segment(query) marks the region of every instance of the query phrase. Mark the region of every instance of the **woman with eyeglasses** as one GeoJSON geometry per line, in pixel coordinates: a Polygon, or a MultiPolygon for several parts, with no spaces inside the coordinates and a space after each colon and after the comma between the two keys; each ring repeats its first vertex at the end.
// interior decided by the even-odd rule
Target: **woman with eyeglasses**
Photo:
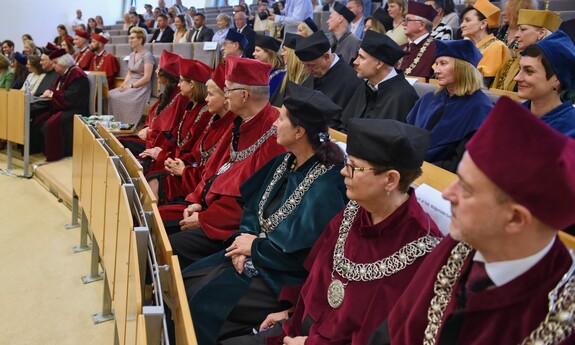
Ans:
{"type": "Polygon", "coordinates": [[[352,119],[349,124],[349,133],[347,143],[348,162],[341,171],[347,189],[346,194],[350,200],[346,207],[331,220],[307,256],[304,266],[309,273],[303,286],[285,286],[279,299],[293,307],[277,313],[270,314],[258,328],[260,332],[254,336],[237,337],[221,343],[225,345],[271,344],[366,344],[371,334],[387,316],[425,258],[439,242],[442,236],[437,226],[424,211],[417,200],[416,193],[409,185],[422,173],[421,167],[429,142],[429,132],[395,120],[381,119],[352,119]]]}
{"type": "Polygon", "coordinates": [[[342,177],[339,173],[343,163],[343,153],[340,148],[329,140],[328,121],[342,109],[321,93],[290,82],[287,87],[286,95],[279,119],[273,124],[277,129],[277,142],[287,148],[290,152],[279,155],[259,170],[241,186],[241,201],[244,206],[239,232],[231,236],[224,242],[225,250],[194,263],[182,271],[199,345],[216,344],[218,340],[249,333],[254,327],[258,328],[268,313],[284,310],[285,306],[277,301],[281,290],[285,286],[296,286],[304,282],[307,272],[302,264],[310,249],[331,218],[341,211],[347,201],[342,177]]]}

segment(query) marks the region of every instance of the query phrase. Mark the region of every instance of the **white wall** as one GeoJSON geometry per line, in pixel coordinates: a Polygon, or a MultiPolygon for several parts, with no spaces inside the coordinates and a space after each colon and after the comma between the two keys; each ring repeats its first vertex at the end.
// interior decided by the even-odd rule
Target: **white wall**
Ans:
{"type": "Polygon", "coordinates": [[[0,13],[0,40],[9,39],[15,42],[17,51],[22,51],[22,43],[21,38],[22,34],[27,33],[31,34],[36,44],[40,46],[45,46],[48,41],[52,41],[57,34],[56,28],[58,24],[64,24],[70,32],[71,21],[76,17],[76,9],[81,9],[83,13],[82,19],[86,21],[91,17],[99,15],[103,17],[105,25],[110,25],[121,19],[123,0],[51,0],[47,1],[37,0],[18,0],[9,2],[10,6],[4,6],[0,13]]]}

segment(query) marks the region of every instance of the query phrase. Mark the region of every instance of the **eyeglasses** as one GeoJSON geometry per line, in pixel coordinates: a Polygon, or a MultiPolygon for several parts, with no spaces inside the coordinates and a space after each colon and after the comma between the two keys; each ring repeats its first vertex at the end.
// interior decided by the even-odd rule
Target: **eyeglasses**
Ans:
{"type": "Polygon", "coordinates": [[[362,171],[375,170],[375,168],[371,167],[355,167],[352,165],[348,163],[346,164],[345,164],[347,176],[348,174],[352,180],[354,177],[354,172],[357,171],[362,171]]]}
{"type": "Polygon", "coordinates": [[[421,22],[424,20],[416,19],[411,19],[405,18],[401,21],[405,23],[410,22],[421,22]]]}
{"type": "Polygon", "coordinates": [[[223,90],[225,94],[227,94],[234,91],[243,90],[245,91],[247,89],[243,88],[235,88],[229,89],[225,87],[224,88],[223,90]]]}

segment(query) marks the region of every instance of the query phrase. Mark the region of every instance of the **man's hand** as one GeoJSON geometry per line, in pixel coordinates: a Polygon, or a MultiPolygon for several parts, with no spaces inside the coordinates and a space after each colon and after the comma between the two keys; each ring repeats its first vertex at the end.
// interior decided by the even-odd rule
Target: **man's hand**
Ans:
{"type": "Polygon", "coordinates": [[[198,217],[199,213],[195,212],[190,216],[185,218],[179,223],[182,231],[184,231],[198,229],[201,227],[199,221],[198,217]]]}
{"type": "Polygon", "coordinates": [[[227,248],[226,247],[226,252],[225,256],[232,257],[236,255],[240,255],[251,256],[251,249],[253,241],[258,237],[251,234],[243,233],[241,235],[236,237],[233,243],[227,248]]]}
{"type": "Polygon", "coordinates": [[[138,137],[142,140],[146,140],[149,129],[150,131],[149,127],[144,127],[146,128],[142,128],[138,133],[138,137]]]}
{"type": "Polygon", "coordinates": [[[144,150],[139,156],[142,158],[150,157],[151,158],[155,160],[158,157],[159,153],[163,150],[159,147],[155,147],[153,148],[144,150]]]}
{"type": "Polygon", "coordinates": [[[290,309],[279,312],[273,313],[268,314],[266,318],[262,323],[259,328],[260,332],[270,328],[278,322],[282,320],[285,320],[289,318],[289,313],[290,309]]]}
{"type": "Polygon", "coordinates": [[[181,159],[177,158],[174,160],[170,158],[169,158],[165,161],[164,166],[165,164],[165,170],[173,176],[181,176],[185,167],[184,163],[181,159]]]}
{"type": "Polygon", "coordinates": [[[300,336],[292,338],[293,337],[286,337],[288,336],[284,337],[283,342],[284,345],[304,345],[307,338],[307,336],[305,337],[300,336]]]}
{"type": "Polygon", "coordinates": [[[200,204],[195,203],[190,205],[184,210],[183,215],[184,218],[190,217],[193,213],[197,212],[201,212],[203,209],[201,205],[202,204],[200,204]]]}

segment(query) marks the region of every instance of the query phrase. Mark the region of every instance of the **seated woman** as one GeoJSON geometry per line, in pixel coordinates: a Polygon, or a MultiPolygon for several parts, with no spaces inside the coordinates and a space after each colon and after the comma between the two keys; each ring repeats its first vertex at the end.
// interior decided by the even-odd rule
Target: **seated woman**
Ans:
{"type": "Polygon", "coordinates": [[[461,15],[462,19],[461,28],[463,37],[470,39],[476,45],[483,57],[478,64],[477,68],[484,77],[484,85],[491,85],[498,70],[511,56],[510,50],[507,48],[506,44],[497,39],[493,34],[488,31],[499,27],[500,19],[500,9],[496,6],[490,3],[489,0],[478,0],[474,5],[464,9],[461,15]]]}
{"type": "Polygon", "coordinates": [[[269,77],[270,95],[273,95],[276,89],[281,85],[286,73],[282,57],[278,53],[280,49],[281,43],[275,39],[264,35],[256,34],[255,39],[255,50],[253,54],[254,58],[262,62],[272,65],[272,69],[269,77]]]}
{"type": "Polygon", "coordinates": [[[405,33],[405,28],[403,24],[404,19],[407,12],[407,3],[403,0],[389,0],[388,5],[388,12],[389,16],[393,19],[392,28],[384,33],[394,40],[400,46],[404,44],[408,43],[408,39],[405,33]]]}
{"type": "Polygon", "coordinates": [[[517,51],[514,56],[501,66],[496,75],[491,88],[512,91],[517,91],[517,83],[513,80],[519,71],[520,52],[528,46],[537,42],[545,38],[558,29],[561,23],[560,17],[556,14],[547,10],[529,10],[521,9],[517,20],[518,26],[515,36],[517,44],[517,51]]]}
{"type": "Polygon", "coordinates": [[[57,27],[58,36],[55,37],[53,41],[54,44],[60,47],[65,38],[68,34],[68,32],[65,26],[66,25],[60,24],[57,27]]]}
{"type": "Polygon", "coordinates": [[[230,16],[225,13],[222,13],[217,16],[217,30],[214,34],[212,38],[212,42],[217,42],[221,45],[223,45],[226,37],[231,25],[231,20],[230,16]]]}
{"type": "Polygon", "coordinates": [[[97,15],[95,18],[96,24],[96,28],[100,31],[95,31],[96,33],[100,33],[105,31],[103,18],[101,15],[97,15]]]}
{"type": "Polygon", "coordinates": [[[186,19],[184,14],[180,14],[175,17],[175,21],[174,22],[175,26],[173,42],[176,43],[183,43],[190,42],[191,34],[191,33],[188,29],[186,19]]]}
{"type": "Polygon", "coordinates": [[[513,50],[518,48],[518,43],[516,37],[518,29],[518,18],[519,12],[523,9],[531,10],[536,8],[535,5],[536,3],[531,0],[509,0],[505,2],[502,13],[502,26],[498,29],[496,37],[508,46],[508,48],[513,50]]]}
{"type": "Polygon", "coordinates": [[[456,41],[436,41],[436,67],[435,72],[439,87],[438,91],[428,93],[418,100],[407,117],[407,123],[431,131],[431,143],[424,160],[450,171],[454,172],[465,150],[465,144],[479,127],[486,117],[493,105],[489,99],[481,90],[483,82],[482,78],[476,67],[482,56],[470,40],[458,40],[456,41]]]}
{"type": "Polygon", "coordinates": [[[9,59],[2,54],[0,54],[0,88],[3,88],[8,90],[11,86],[14,79],[14,72],[11,67],[11,63],[9,59]]]}
{"type": "Polygon", "coordinates": [[[26,66],[29,73],[21,89],[25,91],[26,83],[27,82],[29,86],[29,90],[32,95],[36,94],[37,90],[45,76],[44,71],[40,63],[40,56],[34,55],[28,57],[26,66]]]}
{"type": "Polygon", "coordinates": [[[108,94],[108,113],[114,115],[116,120],[126,123],[133,124],[139,123],[145,107],[151,95],[151,77],[153,72],[154,60],[153,56],[144,46],[147,36],[146,31],[139,27],[135,27],[130,30],[129,42],[133,51],[129,56],[128,65],[128,72],[121,86],[112,90],[108,94]]]}
{"type": "Polygon", "coordinates": [[[308,78],[309,74],[306,68],[295,54],[295,46],[297,41],[303,39],[303,37],[299,35],[291,33],[286,33],[281,52],[281,56],[286,67],[286,72],[284,77],[280,86],[276,88],[275,92],[270,94],[270,103],[274,106],[281,107],[284,98],[286,86],[289,81],[293,82],[300,85],[308,78]]]}
{"type": "Polygon", "coordinates": [[[164,162],[169,157],[171,158],[178,157],[184,149],[186,145],[193,145],[203,132],[211,116],[206,105],[205,100],[207,93],[205,84],[210,78],[212,71],[209,67],[200,61],[181,58],[179,60],[179,71],[180,79],[179,86],[181,90],[181,94],[189,99],[186,109],[171,130],[162,132],[162,134],[157,136],[154,147],[145,149],[139,156],[143,160],[144,172],[148,173],[164,171],[164,162]]]}
{"type": "Polygon", "coordinates": [[[534,114],[549,125],[565,135],[575,138],[575,109],[571,101],[563,101],[560,96],[562,91],[575,91],[575,45],[563,31],[559,30],[541,41],[526,47],[522,53],[519,72],[515,78],[518,85],[518,97],[529,100],[523,104],[534,114]]]}
{"type": "Polygon", "coordinates": [[[25,55],[17,51],[14,55],[14,59],[12,62],[12,69],[14,72],[14,78],[11,85],[11,89],[21,89],[24,85],[24,83],[29,73],[27,67],[28,56],[25,55]]]}
{"type": "Polygon", "coordinates": [[[73,44],[73,37],[69,35],[66,35],[62,41],[60,45],[61,48],[65,50],[67,54],[69,54],[73,56],[75,54],[75,50],[73,44]]]}
{"type": "Polygon", "coordinates": [[[343,180],[339,172],[343,163],[343,153],[337,145],[329,141],[328,121],[342,109],[321,93],[290,82],[287,87],[286,98],[275,125],[277,129],[277,142],[292,151],[278,156],[259,170],[240,187],[244,207],[240,230],[225,241],[226,249],[195,263],[184,269],[183,274],[199,345],[215,344],[217,339],[249,333],[252,328],[258,326],[268,313],[286,309],[277,299],[282,288],[287,285],[296,286],[304,282],[307,272],[302,265],[310,249],[331,218],[344,207],[346,200],[343,180]]]}
{"type": "Polygon", "coordinates": [[[167,205],[159,209],[163,218],[168,219],[167,212],[175,212],[181,214],[188,204],[184,202],[186,196],[194,191],[200,180],[206,163],[220,143],[224,134],[232,123],[235,115],[228,110],[225,103],[224,84],[224,66],[220,64],[215,70],[211,79],[206,82],[207,90],[206,102],[211,118],[198,140],[183,147],[178,157],[168,158],[164,161],[165,171],[148,175],[148,181],[158,200],[158,205],[167,205]]]}
{"type": "Polygon", "coordinates": [[[409,185],[422,173],[421,167],[430,139],[427,131],[394,120],[384,119],[356,119],[350,121],[347,148],[349,163],[341,170],[347,189],[347,196],[351,199],[346,208],[332,219],[311,250],[304,264],[309,274],[301,288],[284,287],[280,299],[291,303],[294,308],[270,315],[263,322],[257,335],[234,338],[221,342],[226,345],[267,344],[365,344],[380,322],[385,319],[424,260],[440,241],[442,236],[436,225],[424,211],[417,200],[416,193],[409,185]],[[288,318],[288,312],[293,312],[290,320],[279,322],[288,318]]]}
{"type": "Polygon", "coordinates": [[[312,18],[308,17],[298,24],[297,28],[297,32],[300,36],[307,37],[318,31],[318,28],[312,18]]]}

